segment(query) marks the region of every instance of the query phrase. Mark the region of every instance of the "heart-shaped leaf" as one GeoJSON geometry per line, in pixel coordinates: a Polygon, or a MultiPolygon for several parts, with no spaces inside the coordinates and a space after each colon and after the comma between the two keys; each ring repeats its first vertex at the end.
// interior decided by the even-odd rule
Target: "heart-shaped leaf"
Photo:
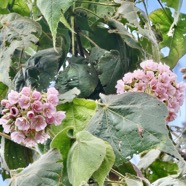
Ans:
{"type": "Polygon", "coordinates": [[[144,93],[126,93],[121,95],[108,95],[110,96],[101,95],[101,102],[98,108],[96,113],[91,120],[87,129],[93,134],[109,142],[112,146],[115,152],[116,156],[116,165],[120,164],[124,161],[129,160],[133,154],[138,153],[155,148],[159,149],[170,154],[180,158],[180,156],[169,138],[165,120],[167,116],[167,110],[165,104],[164,104],[155,98],[144,93]]]}
{"type": "Polygon", "coordinates": [[[61,155],[58,151],[53,149],[53,150],[48,151],[47,153],[43,155],[36,161],[35,162],[24,169],[20,173],[13,176],[10,181],[10,186],[16,186],[14,185],[25,186],[35,186],[51,186],[58,185],[59,183],[62,169],[62,165],[59,161],[61,160],[61,155]]]}

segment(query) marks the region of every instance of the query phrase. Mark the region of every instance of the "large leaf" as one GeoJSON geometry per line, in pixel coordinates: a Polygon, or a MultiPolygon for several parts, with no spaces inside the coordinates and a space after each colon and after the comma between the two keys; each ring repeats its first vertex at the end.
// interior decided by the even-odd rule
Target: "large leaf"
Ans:
{"type": "Polygon", "coordinates": [[[162,61],[167,63],[167,64],[173,68],[177,63],[180,58],[186,53],[186,44],[185,46],[186,40],[186,14],[180,14],[180,18],[176,25],[174,25],[174,27],[170,33],[171,26],[174,20],[173,19],[170,9],[166,8],[165,11],[161,9],[156,10],[154,11],[150,14],[150,18],[153,23],[156,27],[156,29],[160,31],[163,37],[163,41],[161,42],[160,43],[160,48],[168,47],[170,51],[169,52],[168,56],[162,58],[162,61]],[[168,15],[168,19],[167,17],[168,15]]]}
{"type": "Polygon", "coordinates": [[[112,146],[115,152],[116,156],[116,165],[120,164],[124,161],[129,160],[132,156],[134,154],[138,153],[155,148],[159,149],[176,157],[180,158],[180,157],[177,151],[169,138],[168,133],[166,126],[165,120],[167,116],[167,110],[165,105],[155,98],[144,93],[127,93],[120,95],[111,95],[109,96],[101,95],[101,102],[98,109],[96,113],[91,120],[87,129],[93,134],[109,142],[112,146]]]}
{"type": "Polygon", "coordinates": [[[46,153],[47,154],[42,155],[39,159],[32,164],[27,167],[21,172],[18,174],[13,175],[12,179],[10,181],[10,186],[18,186],[16,185],[23,186],[33,186],[34,183],[34,186],[55,186],[59,184],[61,178],[59,177],[61,176],[62,164],[58,161],[61,160],[61,156],[59,152],[56,150],[51,150],[46,153]]]}
{"type": "Polygon", "coordinates": [[[2,150],[1,154],[2,162],[1,168],[2,168],[8,171],[12,169],[23,168],[29,165],[33,160],[33,151],[25,147],[6,139],[2,138],[1,141],[1,146],[2,150]]]}
{"type": "Polygon", "coordinates": [[[54,133],[58,133],[59,132],[66,127],[70,127],[68,126],[74,127],[74,131],[75,133],[84,129],[85,128],[95,112],[96,106],[96,102],[92,100],[81,99],[79,98],[75,98],[72,102],[59,105],[58,108],[58,110],[62,110],[66,112],[66,118],[63,120],[62,125],[58,126],[52,126],[52,129],[54,133]]]}
{"type": "Polygon", "coordinates": [[[115,50],[111,50],[110,52],[103,49],[97,48],[93,48],[91,52],[90,58],[90,62],[97,64],[95,65],[96,67],[98,72],[99,78],[104,89],[107,94],[111,93],[115,93],[115,87],[117,80],[121,78],[126,71],[126,61],[122,61],[120,57],[120,53],[119,52],[115,50]]]}
{"type": "MultiPolygon", "coordinates": [[[[37,5],[41,12],[44,16],[48,23],[53,37],[53,42],[54,48],[56,45],[56,37],[58,24],[63,13],[64,14],[67,10],[76,0],[67,0],[63,1],[59,0],[38,0],[37,3],[37,5]]],[[[64,20],[64,15],[63,18],[64,20]]]]}
{"type": "Polygon", "coordinates": [[[11,13],[7,15],[0,15],[0,24],[2,25],[2,29],[0,31],[0,42],[2,43],[0,46],[0,57],[1,61],[0,66],[0,81],[8,85],[10,84],[9,73],[9,69],[11,62],[11,57],[16,49],[21,50],[23,50],[27,48],[32,46],[33,44],[38,42],[38,40],[37,36],[40,36],[41,32],[41,27],[39,24],[28,18],[20,16],[20,15],[15,13],[11,13]]]}
{"type": "Polygon", "coordinates": [[[49,49],[39,51],[33,56],[29,58],[24,68],[23,68],[19,71],[14,79],[15,83],[15,87],[18,92],[22,87],[26,86],[30,86],[37,89],[41,91],[46,91],[46,90],[49,86],[51,82],[55,80],[55,76],[57,75],[60,65],[58,64],[63,63],[62,59],[62,52],[57,53],[53,48],[49,48],[49,49]]]}
{"type": "Polygon", "coordinates": [[[96,177],[98,181],[98,183],[103,183],[103,176],[104,174],[104,179],[105,178],[108,172],[111,167],[113,163],[113,156],[111,152],[108,150],[107,152],[107,146],[104,141],[94,136],[86,131],[82,131],[76,134],[76,141],[73,145],[68,155],[67,164],[67,169],[70,183],[74,186],[78,186],[84,184],[82,183],[86,184],[89,179],[93,174],[95,171],[99,170],[99,169],[102,164],[102,162],[106,169],[107,170],[101,171],[104,167],[101,168],[100,173],[101,175],[96,174],[96,177]],[[109,151],[108,157],[106,157],[106,155],[109,151]],[[109,160],[110,158],[111,162],[107,160],[109,160]]]}
{"type": "Polygon", "coordinates": [[[65,70],[60,72],[57,78],[56,82],[56,86],[59,90],[60,93],[63,93],[75,87],[77,87],[81,92],[79,96],[82,97],[88,97],[95,89],[98,83],[98,79],[96,71],[92,65],[89,65],[85,58],[79,57],[72,57],[69,62],[70,62],[70,64],[65,70]]]}
{"type": "Polygon", "coordinates": [[[6,95],[8,91],[8,86],[1,82],[0,83],[0,101],[4,98],[5,98],[6,95]]]}

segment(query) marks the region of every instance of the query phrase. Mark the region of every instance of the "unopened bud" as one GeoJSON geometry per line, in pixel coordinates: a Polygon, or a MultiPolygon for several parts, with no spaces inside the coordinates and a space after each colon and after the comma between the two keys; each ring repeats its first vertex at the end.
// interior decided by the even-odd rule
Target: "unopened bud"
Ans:
{"type": "Polygon", "coordinates": [[[129,91],[131,88],[132,87],[128,85],[124,85],[124,89],[125,91],[129,91]]]}
{"type": "Polygon", "coordinates": [[[182,69],[181,67],[180,72],[185,73],[186,73],[186,67],[183,68],[182,69]]]}

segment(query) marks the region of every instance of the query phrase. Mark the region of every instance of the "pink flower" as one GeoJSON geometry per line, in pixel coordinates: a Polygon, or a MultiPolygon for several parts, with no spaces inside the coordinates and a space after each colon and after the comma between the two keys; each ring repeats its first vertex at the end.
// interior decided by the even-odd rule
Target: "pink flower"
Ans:
{"type": "Polygon", "coordinates": [[[147,71],[146,73],[146,77],[147,81],[149,81],[153,79],[154,77],[154,72],[152,71],[147,71]]]}
{"type": "Polygon", "coordinates": [[[55,94],[49,94],[47,97],[47,102],[50,103],[55,106],[58,104],[59,100],[57,95],[55,94]]]}
{"type": "Polygon", "coordinates": [[[8,95],[8,100],[11,105],[18,103],[19,99],[19,93],[16,91],[11,90],[11,91],[8,95]]]}
{"type": "Polygon", "coordinates": [[[138,82],[140,83],[136,83],[133,89],[134,91],[143,92],[145,91],[146,85],[144,82],[140,81],[138,82]]]}
{"type": "Polygon", "coordinates": [[[148,61],[141,62],[140,65],[141,66],[143,70],[147,71],[151,70],[152,71],[156,71],[158,68],[158,63],[153,62],[153,60],[146,60],[148,61]]]}
{"type": "Polygon", "coordinates": [[[179,90],[181,92],[185,91],[186,87],[186,83],[184,82],[179,82],[181,83],[177,83],[176,87],[178,91],[179,90]]]}
{"type": "Polygon", "coordinates": [[[9,124],[3,124],[3,130],[4,128],[3,132],[8,134],[9,133],[11,132],[11,125],[9,124]]]}
{"type": "Polygon", "coordinates": [[[44,130],[47,125],[47,124],[44,117],[41,115],[36,115],[31,121],[31,129],[36,129],[34,130],[39,131],[44,130]]]}
{"type": "Polygon", "coordinates": [[[28,96],[22,95],[21,96],[19,99],[19,105],[21,108],[22,109],[28,109],[30,106],[30,98],[28,96]]]}
{"type": "Polygon", "coordinates": [[[114,87],[117,89],[117,93],[119,94],[123,94],[124,92],[124,82],[122,80],[118,80],[117,83],[118,84],[114,87]]]}
{"type": "Polygon", "coordinates": [[[41,93],[35,90],[32,92],[32,98],[35,100],[40,100],[42,97],[41,93]]]}
{"type": "Polygon", "coordinates": [[[35,117],[35,113],[32,111],[28,111],[27,113],[27,117],[30,119],[34,118],[35,117]]]}
{"type": "Polygon", "coordinates": [[[48,88],[47,92],[48,96],[50,94],[54,94],[58,96],[59,94],[58,90],[57,90],[53,87],[49,87],[51,88],[48,88]]]}
{"type": "Polygon", "coordinates": [[[37,144],[35,140],[31,138],[26,138],[24,141],[25,146],[28,147],[35,147],[37,144]]]}
{"type": "Polygon", "coordinates": [[[158,65],[158,69],[160,73],[167,72],[171,71],[170,70],[170,67],[168,65],[164,64],[162,64],[161,61],[158,65]]]}
{"type": "Polygon", "coordinates": [[[36,100],[36,102],[35,100],[33,104],[32,102],[32,106],[31,106],[33,111],[37,113],[41,112],[43,108],[43,105],[41,101],[36,100]]]}
{"type": "Polygon", "coordinates": [[[66,116],[64,111],[59,111],[55,113],[54,116],[55,120],[54,123],[56,126],[61,124],[62,121],[66,116]]]}
{"type": "Polygon", "coordinates": [[[144,71],[139,69],[138,70],[134,70],[133,75],[134,78],[139,79],[139,80],[144,79],[145,75],[144,71]]]}
{"type": "Polygon", "coordinates": [[[6,99],[2,99],[1,102],[2,107],[3,106],[6,106],[7,102],[8,103],[10,102],[6,99]]]}
{"type": "Polygon", "coordinates": [[[163,72],[163,73],[158,75],[158,81],[166,85],[166,86],[170,83],[170,79],[169,75],[165,72],[163,72]]]}
{"type": "Polygon", "coordinates": [[[186,88],[186,84],[182,82],[180,83],[176,82],[176,74],[174,74],[166,64],[158,63],[151,61],[153,60],[149,60],[141,63],[140,65],[143,69],[143,73],[142,70],[136,70],[132,73],[129,73],[125,74],[122,80],[118,80],[116,87],[117,89],[117,93],[121,94],[125,92],[145,92],[151,95],[156,97],[161,101],[166,104],[169,114],[167,118],[167,121],[171,121],[176,118],[176,113],[178,112],[180,107],[183,103],[184,97],[184,91],[186,88]],[[121,86],[125,88],[122,90],[121,86]]]}
{"type": "Polygon", "coordinates": [[[49,124],[53,124],[55,120],[54,116],[50,117],[52,118],[46,118],[46,122],[49,124]]]}
{"type": "Polygon", "coordinates": [[[43,144],[46,140],[50,138],[50,136],[46,133],[42,131],[40,132],[38,132],[35,137],[36,142],[39,143],[43,144]]]}
{"type": "Polygon", "coordinates": [[[11,116],[16,117],[19,113],[19,109],[18,111],[17,107],[12,107],[11,106],[10,111],[11,116]]]}
{"type": "Polygon", "coordinates": [[[44,103],[43,108],[43,115],[48,118],[51,118],[54,114],[56,111],[55,107],[50,103],[44,103]]]}
{"type": "Polygon", "coordinates": [[[11,125],[9,124],[9,120],[1,118],[0,119],[0,125],[2,125],[5,133],[10,133],[11,131],[11,127],[10,129],[11,125]]]}
{"type": "Polygon", "coordinates": [[[123,78],[123,80],[125,84],[129,84],[132,83],[134,77],[132,73],[130,72],[128,73],[126,73],[123,78]]]}
{"type": "Polygon", "coordinates": [[[14,131],[16,132],[12,132],[11,135],[11,139],[15,142],[19,144],[23,142],[25,138],[25,136],[22,132],[14,131]]]}
{"type": "Polygon", "coordinates": [[[15,124],[18,128],[20,130],[28,130],[30,128],[30,124],[26,118],[24,117],[18,117],[15,122],[15,124]]]}
{"type": "Polygon", "coordinates": [[[6,119],[0,118],[0,125],[7,124],[8,122],[8,120],[6,119]]]}
{"type": "Polygon", "coordinates": [[[21,91],[21,94],[26,96],[29,97],[30,97],[31,93],[31,91],[30,87],[23,87],[21,91]]]}

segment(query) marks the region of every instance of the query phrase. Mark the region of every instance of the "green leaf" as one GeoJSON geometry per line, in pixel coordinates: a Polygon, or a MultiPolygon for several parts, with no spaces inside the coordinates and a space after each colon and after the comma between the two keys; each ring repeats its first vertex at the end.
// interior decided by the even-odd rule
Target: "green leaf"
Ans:
{"type": "Polygon", "coordinates": [[[52,126],[52,130],[55,134],[57,133],[66,127],[74,127],[74,132],[76,133],[84,129],[85,128],[95,112],[96,106],[96,102],[92,100],[80,99],[81,98],[76,98],[70,103],[68,103],[62,104],[58,106],[58,110],[62,110],[66,112],[66,118],[63,120],[62,125],[58,126],[52,126]]]}
{"type": "Polygon", "coordinates": [[[122,164],[122,162],[129,160],[133,154],[156,148],[160,150],[170,154],[180,159],[180,156],[169,138],[165,120],[167,116],[167,110],[165,104],[164,104],[155,98],[144,93],[126,93],[121,95],[108,95],[110,96],[101,95],[101,101],[95,115],[92,118],[87,128],[91,133],[109,142],[112,146],[115,152],[116,156],[116,165],[122,164]]]}
{"type": "Polygon", "coordinates": [[[173,0],[175,1],[169,0],[160,0],[165,3],[166,6],[173,8],[177,10],[179,7],[181,3],[182,5],[182,1],[184,0],[173,0]]]}
{"type": "Polygon", "coordinates": [[[30,86],[33,88],[35,88],[40,91],[46,91],[52,81],[54,81],[59,69],[61,61],[62,54],[61,50],[58,54],[53,48],[49,48],[49,49],[38,51],[34,56],[30,57],[26,63],[25,67],[18,72],[15,78],[15,86],[17,91],[21,90],[23,86],[30,86]]]}
{"type": "MultiPolygon", "coordinates": [[[[126,69],[125,68],[125,64],[121,61],[119,52],[115,50],[111,50],[110,52],[106,51],[105,53],[102,53],[102,55],[99,59],[97,66],[98,72],[100,72],[99,74],[99,78],[104,89],[106,94],[116,93],[115,92],[115,86],[117,81],[124,73],[126,69]]],[[[93,56],[97,52],[99,52],[99,50],[97,47],[97,51],[93,51],[96,52],[92,54],[93,56]]]]}
{"type": "Polygon", "coordinates": [[[20,15],[15,13],[11,13],[7,15],[0,15],[0,25],[2,25],[2,29],[0,31],[0,42],[4,43],[0,46],[1,53],[0,54],[0,61],[1,59],[0,68],[0,81],[7,85],[10,85],[9,73],[9,69],[11,62],[11,58],[14,53],[16,49],[19,50],[23,50],[29,47],[32,47],[32,45],[38,42],[38,37],[40,36],[41,32],[41,26],[36,22],[28,18],[20,16],[20,15]]]}
{"type": "Polygon", "coordinates": [[[106,155],[106,149],[105,142],[102,140],[94,136],[86,131],[82,131],[76,134],[76,141],[73,145],[68,155],[67,163],[67,167],[68,175],[70,183],[74,186],[78,186],[84,184],[82,183],[86,184],[89,179],[95,171],[99,169],[99,168],[103,162],[106,155]]]}
{"type": "Polygon", "coordinates": [[[1,145],[3,150],[3,154],[1,154],[1,156],[3,159],[1,167],[7,170],[8,171],[12,169],[23,168],[29,165],[33,160],[33,151],[25,147],[13,142],[14,141],[7,140],[3,138],[1,140],[1,145]]]}
{"type": "Polygon", "coordinates": [[[4,9],[7,8],[7,7],[9,0],[2,0],[4,1],[0,1],[0,8],[4,9]]]}
{"type": "Polygon", "coordinates": [[[185,46],[186,40],[186,14],[180,14],[180,18],[176,25],[173,26],[175,27],[171,29],[171,26],[173,22],[173,18],[170,9],[166,8],[165,11],[161,9],[156,10],[154,11],[150,14],[150,18],[153,23],[156,27],[156,29],[160,31],[163,37],[163,41],[161,42],[160,43],[160,48],[168,47],[170,50],[168,56],[162,58],[162,61],[166,63],[172,68],[176,65],[179,60],[186,52],[186,44],[185,46]]]}
{"type": "MultiPolygon", "coordinates": [[[[122,16],[126,21],[125,25],[128,25],[130,29],[131,32],[135,30],[137,33],[139,38],[141,38],[141,35],[146,38],[151,42],[153,46],[152,47],[153,54],[152,57],[155,61],[159,61],[160,55],[160,53],[157,40],[153,31],[152,31],[149,19],[143,11],[136,6],[134,2],[128,1],[118,1],[121,5],[118,9],[116,13],[116,16],[122,16]]],[[[144,49],[145,51],[145,48],[144,49]]],[[[146,58],[146,55],[145,56],[146,58]]]]}
{"type": "Polygon", "coordinates": [[[75,88],[72,89],[68,91],[63,94],[61,94],[59,95],[59,99],[60,101],[59,102],[60,104],[68,102],[72,102],[74,98],[75,98],[80,94],[80,90],[75,87],[75,88]]]}
{"type": "Polygon", "coordinates": [[[54,137],[50,145],[52,148],[56,148],[60,150],[61,153],[63,158],[63,162],[65,162],[67,160],[67,156],[72,144],[74,140],[75,139],[73,139],[69,136],[69,132],[74,129],[72,128],[74,127],[67,127],[65,128],[54,137]]]}
{"type": "Polygon", "coordinates": [[[75,140],[72,138],[71,133],[73,133],[73,127],[67,127],[64,129],[55,136],[52,141],[50,145],[53,148],[55,148],[59,150],[62,155],[63,159],[63,169],[62,173],[63,171],[62,178],[62,183],[64,183],[64,185],[70,185],[66,183],[69,183],[67,172],[67,157],[70,149],[72,145],[75,140]]]}
{"type": "Polygon", "coordinates": [[[0,83],[0,101],[4,98],[5,98],[6,95],[8,91],[8,86],[1,82],[0,83]]]}
{"type": "Polygon", "coordinates": [[[159,179],[160,178],[162,178],[170,175],[174,175],[178,173],[178,165],[174,162],[165,162],[159,159],[156,160],[156,161],[151,164],[151,166],[149,166],[147,170],[143,171],[145,172],[145,177],[151,182],[153,182],[159,179]]]}
{"type": "Polygon", "coordinates": [[[15,185],[24,186],[33,186],[34,183],[34,186],[54,186],[59,184],[61,175],[62,165],[59,161],[60,159],[61,161],[61,156],[59,152],[56,150],[51,150],[46,153],[47,154],[42,155],[39,159],[32,164],[27,167],[21,172],[19,174],[13,175],[13,176],[10,181],[10,186],[17,186],[15,185]]]}
{"type": "Polygon", "coordinates": [[[115,159],[115,155],[113,150],[110,144],[106,142],[105,141],[106,149],[106,155],[100,167],[99,168],[93,175],[94,180],[99,184],[97,185],[104,185],[104,183],[105,179],[112,167],[114,163],[115,159]]]}
{"type": "MultiPolygon", "coordinates": [[[[67,0],[62,2],[61,0],[38,0],[37,3],[37,5],[41,12],[44,16],[46,20],[47,21],[51,31],[53,38],[53,45],[55,49],[56,43],[56,37],[58,24],[63,13],[64,14],[66,12],[69,7],[73,5],[73,3],[77,0],[67,0]]],[[[64,24],[64,21],[63,22],[64,24]]]]}
{"type": "Polygon", "coordinates": [[[79,96],[80,97],[88,97],[95,89],[98,83],[98,79],[96,71],[92,65],[88,65],[88,61],[85,60],[87,59],[80,57],[72,57],[69,63],[70,63],[68,67],[64,69],[64,71],[59,72],[59,74],[56,81],[56,87],[59,91],[60,93],[64,93],[69,90],[75,87],[77,87],[81,92],[79,96]]]}
{"type": "Polygon", "coordinates": [[[24,1],[26,0],[10,0],[9,3],[10,4],[12,4],[13,5],[11,9],[12,12],[15,12],[23,16],[28,16],[29,18],[30,14],[30,10],[26,2],[24,1]]]}
{"type": "Polygon", "coordinates": [[[68,22],[63,14],[61,14],[61,16],[60,20],[66,28],[67,28],[72,32],[74,33],[76,31],[73,30],[68,22]]]}
{"type": "Polygon", "coordinates": [[[122,39],[126,42],[126,44],[132,48],[135,48],[141,50],[141,48],[135,37],[129,32],[125,26],[125,25],[118,21],[114,19],[110,18],[109,20],[108,18],[108,24],[112,29],[109,30],[110,33],[115,33],[120,35],[122,39]]]}
{"type": "Polygon", "coordinates": [[[163,178],[159,179],[151,184],[154,186],[161,186],[159,185],[164,186],[169,186],[171,182],[171,186],[185,186],[186,184],[186,179],[183,177],[178,177],[178,179],[176,175],[174,176],[170,176],[163,178]]]}

